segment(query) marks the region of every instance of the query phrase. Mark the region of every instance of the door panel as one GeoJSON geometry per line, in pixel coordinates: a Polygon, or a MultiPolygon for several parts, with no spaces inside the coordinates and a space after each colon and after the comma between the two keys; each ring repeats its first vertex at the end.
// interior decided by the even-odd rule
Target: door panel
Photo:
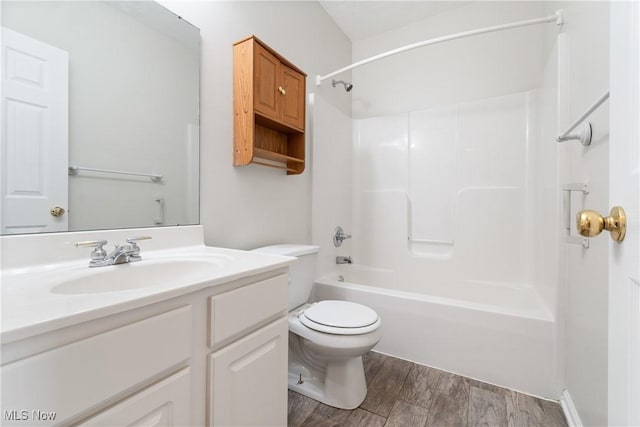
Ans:
{"type": "Polygon", "coordinates": [[[610,206],[623,206],[627,216],[627,228],[625,240],[619,243],[610,240],[609,263],[609,346],[608,357],[609,373],[608,384],[608,425],[640,425],[640,229],[639,225],[640,205],[640,87],[639,79],[640,61],[640,5],[636,2],[611,2],[610,7],[611,56],[610,65],[610,151],[609,156],[610,206]]]}
{"type": "Polygon", "coordinates": [[[68,197],[68,54],[64,51],[2,27],[2,53],[3,57],[2,80],[2,118],[3,122],[2,143],[2,234],[37,232],[68,231],[68,214],[56,217],[50,215],[50,209],[57,206],[67,209],[68,197]]]}

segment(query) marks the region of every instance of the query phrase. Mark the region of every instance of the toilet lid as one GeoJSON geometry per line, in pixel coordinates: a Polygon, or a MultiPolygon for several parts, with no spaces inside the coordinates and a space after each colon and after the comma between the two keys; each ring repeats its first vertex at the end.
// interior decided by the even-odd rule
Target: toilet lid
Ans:
{"type": "Polygon", "coordinates": [[[362,328],[373,324],[378,321],[378,316],[376,312],[370,308],[360,304],[343,301],[326,300],[314,304],[304,311],[303,316],[317,324],[339,328],[362,328]]]}

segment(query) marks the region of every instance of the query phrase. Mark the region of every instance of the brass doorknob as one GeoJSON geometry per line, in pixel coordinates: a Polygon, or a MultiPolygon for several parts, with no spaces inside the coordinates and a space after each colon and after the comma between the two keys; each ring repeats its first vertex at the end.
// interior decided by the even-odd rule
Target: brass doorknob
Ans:
{"type": "Polygon", "coordinates": [[[609,231],[612,239],[619,242],[623,241],[626,233],[626,215],[624,209],[619,206],[614,206],[611,210],[608,217],[604,217],[597,212],[592,210],[585,210],[578,212],[576,219],[577,228],[581,236],[588,237],[594,237],[601,233],[603,229],[609,231]]]}
{"type": "Polygon", "coordinates": [[[286,90],[281,86],[278,87],[279,92],[283,95],[286,95],[286,90]]]}
{"type": "Polygon", "coordinates": [[[50,210],[50,214],[55,217],[59,217],[65,214],[65,209],[61,207],[55,207],[51,209],[50,210]]]}

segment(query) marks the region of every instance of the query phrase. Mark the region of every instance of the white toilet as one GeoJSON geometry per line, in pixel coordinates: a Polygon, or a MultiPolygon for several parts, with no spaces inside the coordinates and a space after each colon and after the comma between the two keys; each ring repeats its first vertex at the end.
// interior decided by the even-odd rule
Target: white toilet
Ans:
{"type": "Polygon", "coordinates": [[[289,388],[328,405],[344,409],[352,409],[358,407],[365,398],[367,391],[362,360],[362,356],[376,345],[381,338],[380,319],[375,311],[363,305],[344,301],[322,301],[308,304],[315,277],[318,246],[302,245],[275,245],[254,249],[258,252],[299,257],[290,267],[289,274],[289,388]]]}

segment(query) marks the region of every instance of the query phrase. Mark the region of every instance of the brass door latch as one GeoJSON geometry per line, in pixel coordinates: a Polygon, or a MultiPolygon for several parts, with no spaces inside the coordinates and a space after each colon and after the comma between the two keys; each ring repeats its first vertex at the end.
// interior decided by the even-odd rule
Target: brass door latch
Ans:
{"type": "Polygon", "coordinates": [[[619,206],[614,206],[607,217],[604,217],[597,212],[592,210],[584,210],[577,213],[576,220],[576,224],[580,235],[587,237],[593,237],[599,235],[604,230],[609,231],[612,239],[619,242],[623,241],[626,233],[626,215],[624,209],[619,206]]]}

